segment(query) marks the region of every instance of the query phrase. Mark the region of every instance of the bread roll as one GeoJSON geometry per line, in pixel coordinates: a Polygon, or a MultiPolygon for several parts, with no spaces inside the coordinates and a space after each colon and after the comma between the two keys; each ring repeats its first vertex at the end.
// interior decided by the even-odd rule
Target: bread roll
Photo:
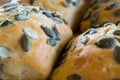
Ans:
{"type": "Polygon", "coordinates": [[[117,24],[120,20],[120,13],[119,15],[120,11],[120,0],[92,0],[92,2],[90,4],[91,8],[90,6],[90,10],[89,8],[88,10],[83,17],[80,28],[82,32],[83,32],[88,29],[92,27],[93,28],[98,28],[104,25],[105,23],[110,22],[117,24]]]}
{"type": "Polygon", "coordinates": [[[51,77],[51,80],[120,80],[120,23],[117,27],[115,24],[109,23],[110,24],[105,24],[104,27],[98,29],[92,28],[88,30],[84,33],[76,38],[75,38],[72,40],[71,40],[66,49],[66,53],[61,53],[63,54],[60,58],[58,65],[55,66],[58,66],[53,73],[51,77]]]}
{"type": "Polygon", "coordinates": [[[61,18],[58,19],[62,22],[57,21],[55,16],[52,20],[48,15],[42,13],[46,13],[48,11],[44,10],[43,9],[42,11],[40,6],[33,7],[35,6],[28,6],[20,5],[17,3],[8,3],[0,7],[0,53],[0,80],[46,80],[46,79],[50,73],[53,67],[57,57],[61,51],[62,49],[72,36],[72,32],[69,26],[65,25],[61,18]],[[56,19],[54,20],[53,20],[54,18],[56,19]]]}
{"type": "Polygon", "coordinates": [[[42,5],[48,10],[57,11],[62,14],[64,15],[62,17],[67,21],[69,25],[72,29],[73,31],[77,28],[81,18],[87,7],[84,0],[19,0],[20,3],[26,3],[32,5],[42,5]]]}

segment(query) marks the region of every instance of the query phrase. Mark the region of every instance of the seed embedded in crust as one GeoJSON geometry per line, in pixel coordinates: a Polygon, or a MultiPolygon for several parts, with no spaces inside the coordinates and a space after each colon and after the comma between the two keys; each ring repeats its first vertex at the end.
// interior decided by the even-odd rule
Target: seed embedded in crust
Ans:
{"type": "Polygon", "coordinates": [[[115,35],[120,36],[120,30],[116,30],[112,33],[115,35]]]}
{"type": "Polygon", "coordinates": [[[35,0],[30,0],[30,4],[33,5],[35,2],[35,0]]]}
{"type": "Polygon", "coordinates": [[[54,17],[53,20],[57,23],[62,24],[63,22],[63,20],[62,19],[58,17],[54,17]]]}
{"type": "Polygon", "coordinates": [[[116,17],[120,17],[120,9],[117,9],[119,10],[115,11],[113,15],[116,17]]]}
{"type": "Polygon", "coordinates": [[[89,12],[85,13],[84,17],[83,15],[83,20],[87,20],[91,15],[92,12],[91,11],[87,11],[89,12]]]}
{"type": "Polygon", "coordinates": [[[48,44],[52,46],[52,47],[56,46],[57,42],[55,39],[51,38],[47,40],[48,44]]]}
{"type": "Polygon", "coordinates": [[[69,2],[65,1],[64,0],[63,4],[66,8],[70,8],[71,6],[69,2]]]}
{"type": "Polygon", "coordinates": [[[30,51],[32,46],[32,44],[28,37],[24,34],[21,38],[21,48],[26,52],[30,51]]]}
{"type": "Polygon", "coordinates": [[[96,42],[95,41],[95,45],[99,47],[100,48],[108,48],[106,49],[112,48],[115,44],[116,43],[114,38],[104,38],[102,39],[101,39],[96,42]]]}
{"type": "Polygon", "coordinates": [[[46,34],[48,36],[52,38],[56,39],[56,33],[51,29],[47,26],[43,26],[43,24],[41,27],[46,34]]]}
{"type": "Polygon", "coordinates": [[[118,63],[120,64],[120,47],[118,46],[116,46],[113,53],[114,58],[117,62],[118,63]]]}
{"type": "Polygon", "coordinates": [[[101,7],[103,5],[99,3],[100,4],[96,4],[92,6],[92,9],[95,10],[101,7]]]}
{"type": "Polygon", "coordinates": [[[5,27],[13,23],[12,22],[11,20],[6,20],[4,21],[0,21],[0,27],[5,27]]]}
{"type": "Polygon", "coordinates": [[[72,74],[68,76],[67,79],[68,80],[82,80],[82,77],[78,74],[72,74]]]}
{"type": "Polygon", "coordinates": [[[23,29],[25,34],[29,37],[33,39],[38,39],[38,35],[36,31],[33,29],[29,27],[26,27],[23,29]]]}
{"type": "Polygon", "coordinates": [[[83,44],[87,43],[90,39],[89,37],[85,36],[81,41],[82,45],[83,44]]]}
{"type": "Polygon", "coordinates": [[[119,6],[120,5],[116,2],[117,3],[114,3],[111,5],[105,8],[105,10],[111,10],[119,6]]]}
{"type": "Polygon", "coordinates": [[[43,14],[49,18],[53,18],[53,17],[52,13],[48,11],[45,11],[41,14],[43,14]]]}
{"type": "Polygon", "coordinates": [[[25,15],[18,14],[14,16],[15,18],[15,20],[20,21],[24,21],[29,20],[29,17],[26,15],[25,15]]]}
{"type": "Polygon", "coordinates": [[[94,24],[98,21],[99,16],[99,12],[96,12],[91,16],[90,21],[93,25],[94,24]]]}
{"type": "Polygon", "coordinates": [[[54,25],[53,30],[56,34],[56,40],[59,40],[57,41],[61,40],[61,36],[59,31],[58,30],[56,25],[54,25]]]}
{"type": "Polygon", "coordinates": [[[0,45],[0,58],[5,59],[11,57],[13,57],[13,53],[10,49],[5,46],[0,45]]]}

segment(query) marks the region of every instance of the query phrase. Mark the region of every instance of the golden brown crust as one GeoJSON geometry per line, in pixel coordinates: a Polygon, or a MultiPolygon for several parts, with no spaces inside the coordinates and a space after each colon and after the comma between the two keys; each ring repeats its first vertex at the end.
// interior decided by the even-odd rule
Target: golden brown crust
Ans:
{"type": "MultiPolygon", "coordinates": [[[[0,19],[1,21],[5,19],[9,20],[13,23],[7,24],[9,25],[4,24],[7,26],[2,26],[3,24],[4,22],[0,24],[0,37],[1,35],[0,44],[2,46],[4,46],[8,48],[12,51],[12,56],[7,56],[11,58],[8,58],[7,57],[4,59],[3,60],[2,55],[0,55],[0,63],[2,67],[1,69],[2,69],[0,77],[0,79],[7,80],[45,80],[48,76],[51,71],[52,67],[53,67],[57,57],[65,45],[72,36],[72,32],[70,28],[63,23],[60,24],[47,17],[43,14],[42,15],[43,10],[37,11],[39,12],[33,11],[33,10],[34,7],[24,6],[25,7],[17,5],[18,7],[17,12],[15,11],[10,10],[7,12],[3,12],[5,8],[1,9],[3,8],[0,9],[1,11],[0,15],[1,19],[0,19]],[[60,34],[61,38],[60,40],[57,40],[57,42],[55,46],[54,47],[52,46],[48,43],[48,39],[50,38],[41,27],[42,25],[47,26],[51,29],[52,29],[55,24],[60,34]],[[23,13],[24,15],[28,17],[28,19],[24,20],[25,19],[21,20],[19,19],[24,17],[20,17],[16,19],[16,15],[23,11],[24,10],[29,10],[33,12],[28,13],[27,15],[23,13]],[[32,46],[28,45],[26,45],[29,46],[26,50],[26,46],[24,45],[23,44],[29,44],[28,39],[32,44],[32,46]],[[24,33],[27,37],[27,41],[25,36],[23,37],[24,33]],[[28,32],[26,32],[30,30],[28,29],[32,29],[32,31],[28,32]],[[23,42],[26,41],[28,42],[23,42]],[[22,40],[22,44],[21,43],[22,40]]],[[[3,6],[1,7],[6,7],[4,6],[3,6]]],[[[10,4],[9,2],[8,4],[10,4]]]]}
{"type": "Polygon", "coordinates": [[[84,16],[82,22],[81,21],[81,26],[80,27],[82,32],[90,28],[91,27],[96,27],[97,28],[103,26],[104,23],[111,22],[115,23],[115,24],[119,22],[120,20],[120,16],[119,15],[117,16],[116,17],[115,12],[119,10],[120,6],[120,1],[118,0],[99,0],[99,2],[93,5],[92,5],[90,9],[88,9],[88,10],[84,16]],[[100,2],[101,1],[109,1],[107,2],[100,2]]]}
{"type": "Polygon", "coordinates": [[[62,61],[61,60],[61,65],[58,67],[57,68],[52,75],[51,80],[119,80],[120,78],[119,73],[120,75],[120,60],[118,55],[120,54],[120,44],[119,42],[120,38],[118,34],[119,31],[120,33],[120,26],[117,26],[113,24],[108,25],[108,23],[105,27],[97,29],[91,29],[87,31],[81,35],[76,38],[73,39],[69,44],[67,48],[69,47],[68,51],[65,53],[63,53],[64,57],[62,61]],[[66,54],[67,56],[64,55],[66,54]]]}
{"type": "MultiPolygon", "coordinates": [[[[34,1],[33,5],[42,5],[48,10],[56,11],[60,11],[63,15],[63,18],[67,20],[69,24],[69,26],[73,29],[71,30],[75,30],[78,26],[79,21],[80,22],[82,15],[85,11],[87,6],[85,5],[85,1],[83,0],[72,0],[75,1],[79,1],[76,3],[79,3],[79,6],[75,6],[71,4],[70,3],[70,7],[66,7],[64,4],[64,2],[67,0],[31,0],[32,1],[34,1]]],[[[30,0],[23,0],[18,1],[21,3],[26,3],[30,4],[30,1],[30,0]]]]}

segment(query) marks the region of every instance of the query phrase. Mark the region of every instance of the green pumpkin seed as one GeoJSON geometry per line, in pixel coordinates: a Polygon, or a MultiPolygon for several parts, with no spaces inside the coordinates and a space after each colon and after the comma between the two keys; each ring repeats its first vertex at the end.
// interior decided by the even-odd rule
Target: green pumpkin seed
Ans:
{"type": "Polygon", "coordinates": [[[63,4],[66,8],[70,8],[71,6],[69,2],[65,1],[64,0],[63,4]]]}
{"type": "Polygon", "coordinates": [[[20,4],[17,3],[8,3],[4,5],[3,4],[3,8],[7,8],[12,6],[16,6],[20,4]]]}
{"type": "Polygon", "coordinates": [[[115,35],[120,36],[120,30],[116,30],[112,33],[115,35]]]}
{"type": "Polygon", "coordinates": [[[59,40],[57,41],[61,40],[60,32],[58,30],[56,26],[57,25],[54,25],[53,30],[56,34],[56,40],[59,40]]]}
{"type": "Polygon", "coordinates": [[[10,13],[18,11],[18,6],[12,6],[4,9],[6,10],[3,12],[12,12],[10,13]]]}
{"type": "Polygon", "coordinates": [[[13,21],[7,20],[3,21],[5,20],[1,21],[0,22],[0,27],[5,27],[13,23],[11,22],[13,21]]]}
{"type": "Polygon", "coordinates": [[[10,49],[5,46],[0,45],[0,58],[5,59],[11,57],[13,57],[13,53],[10,49]]]}
{"type": "Polygon", "coordinates": [[[113,54],[114,58],[117,62],[118,63],[120,64],[120,47],[118,46],[116,46],[113,53],[115,54],[113,54]]]}
{"type": "Polygon", "coordinates": [[[90,39],[89,37],[85,36],[81,41],[82,45],[83,44],[87,43],[90,39]]]}
{"type": "Polygon", "coordinates": [[[119,6],[120,5],[116,2],[117,3],[114,3],[111,5],[105,8],[105,10],[111,10],[119,6]]]}
{"type": "Polygon", "coordinates": [[[25,34],[29,37],[33,39],[38,39],[38,35],[36,31],[29,27],[26,27],[22,30],[24,30],[25,34]]]}
{"type": "Polygon", "coordinates": [[[46,34],[48,36],[52,38],[56,39],[56,34],[53,30],[46,26],[44,26],[42,25],[41,27],[46,34]]]}
{"type": "Polygon", "coordinates": [[[82,77],[80,75],[76,74],[72,74],[68,76],[67,79],[68,80],[82,80],[82,77]]]}
{"type": "Polygon", "coordinates": [[[52,47],[56,46],[57,43],[58,42],[54,39],[51,38],[47,40],[48,44],[52,46],[52,47]]]}
{"type": "Polygon", "coordinates": [[[96,42],[95,45],[99,47],[100,48],[108,48],[106,49],[112,48],[115,44],[116,43],[114,38],[103,38],[105,39],[101,39],[96,42]]]}
{"type": "Polygon", "coordinates": [[[29,17],[26,15],[25,15],[18,14],[14,16],[15,18],[15,20],[20,21],[24,21],[29,20],[29,17]]]}
{"type": "Polygon", "coordinates": [[[24,34],[21,39],[21,48],[26,52],[30,51],[30,50],[32,46],[32,44],[27,36],[24,34]]]}

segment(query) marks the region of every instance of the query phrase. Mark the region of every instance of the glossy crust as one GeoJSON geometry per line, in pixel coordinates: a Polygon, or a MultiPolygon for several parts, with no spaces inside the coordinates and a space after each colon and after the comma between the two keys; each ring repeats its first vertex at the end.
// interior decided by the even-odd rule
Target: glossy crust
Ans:
{"type": "MultiPolygon", "coordinates": [[[[103,27],[103,24],[108,22],[112,22],[116,24],[120,21],[120,16],[119,15],[117,16],[114,15],[117,10],[119,10],[120,6],[120,0],[98,0],[98,2],[96,1],[96,3],[92,4],[92,2],[89,10],[88,8],[88,10],[84,16],[83,15],[83,19],[80,25],[81,25],[80,28],[82,32],[83,32],[88,29],[92,27],[97,28],[101,27],[102,25],[103,27]],[[96,13],[96,17],[95,15],[96,13]],[[88,17],[85,17],[86,16],[88,17]]],[[[96,0],[94,0],[92,0],[94,1],[96,0]]]]}
{"type": "Polygon", "coordinates": [[[120,26],[116,26],[115,24],[107,24],[105,27],[97,29],[95,29],[92,31],[93,29],[88,30],[84,33],[76,38],[75,38],[72,40],[70,42],[67,47],[67,51],[65,54],[64,52],[61,58],[64,59],[60,61],[61,65],[54,71],[51,77],[51,80],[119,80],[120,78],[120,65],[119,63],[120,59],[119,58],[120,56],[115,56],[118,54],[120,54],[120,42],[119,44],[120,39],[119,35],[115,35],[115,32],[113,31],[119,30],[120,33],[120,26]],[[97,44],[100,46],[98,46],[96,45],[98,41],[103,39],[106,39],[111,38],[115,40],[110,45],[111,41],[110,39],[110,43],[104,40],[102,45],[102,40],[100,44],[97,44]],[[88,41],[85,42],[85,37],[87,37],[89,38],[88,41]],[[117,48],[119,45],[119,49],[115,49],[117,45],[117,48]],[[115,60],[118,58],[119,60],[115,60]],[[100,47],[101,44],[102,47],[100,47]],[[95,31],[96,30],[96,33],[95,31]],[[103,45],[105,46],[102,46],[103,45]]]}
{"type": "MultiPolygon", "coordinates": [[[[9,12],[4,12],[4,6],[1,6],[1,10],[0,8],[1,13],[0,14],[1,20],[7,19],[12,21],[12,24],[9,24],[5,26],[1,26],[2,22],[0,25],[0,37],[1,37],[0,41],[0,45],[9,48],[12,52],[12,56],[9,56],[5,58],[2,58],[2,55],[0,55],[0,79],[5,80],[45,80],[48,76],[51,71],[52,67],[53,67],[57,57],[61,51],[62,49],[72,36],[72,32],[70,28],[63,23],[62,24],[58,24],[51,19],[47,17],[43,14],[40,14],[44,11],[43,10],[37,11],[39,12],[33,11],[33,9],[34,7],[27,6],[23,6],[17,5],[19,7],[18,11],[14,12],[14,10],[12,13],[8,11],[9,12]],[[47,26],[51,29],[54,25],[56,25],[61,37],[61,38],[54,47],[48,44],[47,39],[51,38],[47,35],[46,34],[41,27],[42,25],[47,26]],[[33,36],[33,38],[32,38],[29,36],[26,37],[31,41],[32,45],[29,51],[24,50],[22,46],[21,48],[21,39],[23,35],[25,33],[24,29],[27,27],[32,29],[37,33],[37,37],[33,36]],[[15,14],[19,14],[22,10],[29,10],[33,12],[27,14],[26,16],[30,18],[27,20],[15,20],[15,14]]],[[[30,32],[29,35],[33,35],[35,34],[34,32],[30,32]]],[[[0,49],[2,53],[2,50],[4,54],[4,50],[0,49]]],[[[23,44],[27,44],[27,41],[26,43],[23,44]]],[[[8,4],[10,4],[9,2],[8,4]]],[[[0,54],[2,54],[1,52],[0,54]]]]}
{"type": "MultiPolygon", "coordinates": [[[[72,29],[73,30],[75,30],[78,26],[79,21],[80,23],[81,18],[87,7],[84,0],[72,0],[74,1],[78,1],[79,5],[77,6],[73,6],[75,5],[70,4],[70,7],[66,7],[64,4],[65,1],[68,1],[66,0],[19,0],[20,3],[26,3],[30,4],[30,1],[34,1],[35,2],[31,5],[42,5],[48,10],[56,11],[60,11],[63,15],[63,18],[66,19],[69,25],[72,29]]],[[[68,0],[69,1],[71,0],[68,0]]]]}

